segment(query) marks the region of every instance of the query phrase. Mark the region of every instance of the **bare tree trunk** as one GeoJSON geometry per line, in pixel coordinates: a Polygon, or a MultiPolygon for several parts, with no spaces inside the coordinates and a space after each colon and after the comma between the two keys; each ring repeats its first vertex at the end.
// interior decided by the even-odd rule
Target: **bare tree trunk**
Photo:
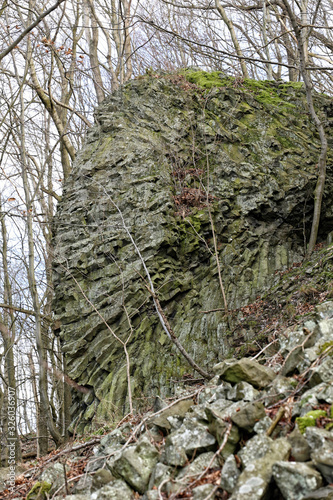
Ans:
{"type": "Polygon", "coordinates": [[[243,76],[245,78],[249,78],[249,76],[244,57],[242,50],[238,41],[234,27],[232,21],[228,17],[220,1],[221,0],[215,0],[216,9],[217,9],[228,29],[230,33],[237,55],[239,58],[243,76]]]}
{"type": "MultiPolygon", "coordinates": [[[[14,355],[15,333],[15,322],[14,311],[10,308],[5,310],[3,315],[0,314],[0,331],[3,339],[7,386],[6,391],[7,414],[10,407],[11,417],[11,426],[8,425],[8,414],[7,417],[7,440],[12,438],[15,443],[15,457],[18,461],[21,456],[21,452],[17,429],[17,390],[14,355]],[[11,430],[9,431],[9,426],[11,430]]],[[[9,307],[13,304],[12,297],[12,292],[8,268],[8,249],[7,232],[5,220],[5,216],[2,212],[2,205],[0,196],[0,212],[1,222],[2,244],[2,260],[4,279],[4,303],[9,305],[9,307]]]]}
{"type": "Polygon", "coordinates": [[[307,39],[302,33],[302,29],[299,25],[296,17],[288,1],[289,0],[282,0],[285,6],[298,43],[298,47],[300,60],[300,69],[305,86],[307,102],[310,113],[319,134],[321,143],[321,152],[318,161],[318,177],[314,194],[314,210],[310,238],[306,254],[308,257],[313,252],[317,239],[319,227],[323,195],[326,175],[326,164],[328,145],[326,136],[323,124],[316,112],[314,106],[312,93],[313,85],[310,72],[307,68],[307,62],[309,57],[307,39]]]}
{"type": "Polygon", "coordinates": [[[31,201],[28,176],[28,170],[25,149],[25,130],[24,103],[23,94],[21,90],[20,94],[21,114],[20,118],[21,132],[21,152],[22,175],[23,187],[25,196],[26,210],[26,218],[29,254],[28,263],[28,276],[30,293],[32,298],[35,318],[35,332],[39,366],[39,388],[42,414],[41,417],[46,419],[48,428],[57,446],[61,444],[62,438],[55,426],[50,413],[50,408],[47,391],[47,375],[46,370],[47,362],[42,334],[42,320],[38,293],[35,276],[35,256],[34,247],[33,224],[32,218],[33,208],[31,201]]]}

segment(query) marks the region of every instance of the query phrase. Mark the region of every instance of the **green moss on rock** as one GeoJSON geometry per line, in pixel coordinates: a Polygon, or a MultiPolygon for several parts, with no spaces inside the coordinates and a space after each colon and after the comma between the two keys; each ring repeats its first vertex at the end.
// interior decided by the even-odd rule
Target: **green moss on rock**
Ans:
{"type": "Polygon", "coordinates": [[[296,420],[295,420],[302,435],[305,431],[307,427],[315,427],[316,425],[316,419],[327,416],[326,412],[323,410],[314,410],[309,412],[302,417],[297,417],[296,420]]]}
{"type": "Polygon", "coordinates": [[[43,482],[36,482],[32,488],[29,492],[27,496],[27,500],[44,500],[48,497],[47,493],[50,491],[51,487],[53,486],[45,481],[41,481],[43,482]]]}
{"type": "MultiPolygon", "coordinates": [[[[73,418],[80,416],[80,429],[84,429],[94,419],[102,421],[128,411],[125,352],[66,271],[67,266],[91,302],[119,338],[128,340],[131,380],[135,407],[148,406],[155,395],[170,396],[185,375],[191,370],[164,333],[146,287],[143,266],[124,227],[124,222],[145,260],[165,312],[177,336],[196,362],[208,368],[232,354],[237,344],[251,342],[256,326],[252,324],[243,339],[239,339],[225,318],[216,256],[219,262],[229,308],[236,309],[252,301],[276,282],[280,271],[302,260],[304,251],[303,227],[310,227],[312,214],[311,195],[315,186],[319,141],[304,107],[304,90],[298,86],[227,78],[224,74],[190,70],[181,75],[154,75],[129,82],[103,102],[96,112],[96,125],[89,130],[84,148],[79,154],[65,188],[55,222],[54,286],[56,319],[61,323],[60,336],[70,378],[90,389],[89,400],[78,394],[74,395],[73,418]],[[207,206],[208,195],[212,224],[207,206]]],[[[323,228],[330,222],[330,212],[327,208],[333,196],[333,186],[329,167],[322,219],[323,228]]],[[[332,273],[326,261],[321,272],[332,273]]]]}

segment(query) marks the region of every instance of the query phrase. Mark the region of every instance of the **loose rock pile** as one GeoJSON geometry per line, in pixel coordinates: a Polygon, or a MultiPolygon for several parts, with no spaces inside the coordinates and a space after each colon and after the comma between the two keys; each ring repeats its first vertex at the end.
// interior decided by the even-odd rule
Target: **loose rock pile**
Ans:
{"type": "MultiPolygon", "coordinates": [[[[258,359],[243,358],[239,360],[228,359],[214,366],[215,376],[209,384],[168,405],[157,397],[154,414],[148,414],[136,427],[127,422],[103,437],[88,464],[86,472],[75,485],[72,494],[66,496],[67,500],[129,499],[142,497],[146,500],[169,498],[192,498],[196,500],[215,498],[238,500],[282,499],[297,500],[333,499],[333,302],[326,302],[316,307],[316,313],[301,326],[287,331],[279,340],[278,352],[262,365],[258,359]]],[[[41,483],[51,477],[49,469],[40,476],[41,483]]],[[[48,491],[51,497],[59,486],[58,482],[48,491]]],[[[32,494],[29,499],[37,498],[32,494]]]]}

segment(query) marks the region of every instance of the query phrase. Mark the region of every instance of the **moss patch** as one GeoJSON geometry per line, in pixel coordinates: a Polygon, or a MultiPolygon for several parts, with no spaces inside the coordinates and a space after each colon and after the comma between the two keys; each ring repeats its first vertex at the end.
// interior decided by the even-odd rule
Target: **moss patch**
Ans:
{"type": "Polygon", "coordinates": [[[305,432],[306,428],[311,426],[315,427],[316,425],[316,419],[327,416],[326,412],[323,410],[316,410],[308,412],[305,416],[301,417],[296,417],[296,422],[298,426],[300,431],[302,434],[305,432]]]}
{"type": "Polygon", "coordinates": [[[50,490],[52,486],[51,484],[45,481],[41,482],[36,482],[32,488],[29,492],[27,496],[27,500],[43,500],[47,498],[47,494],[50,490]]]}

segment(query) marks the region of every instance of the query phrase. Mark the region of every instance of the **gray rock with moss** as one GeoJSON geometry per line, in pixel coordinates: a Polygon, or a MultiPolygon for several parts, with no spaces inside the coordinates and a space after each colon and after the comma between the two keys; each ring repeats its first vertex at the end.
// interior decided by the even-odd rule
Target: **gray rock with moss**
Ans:
{"type": "Polygon", "coordinates": [[[131,446],[125,449],[118,458],[117,457],[113,464],[111,470],[114,475],[121,478],[142,495],[147,489],[150,477],[158,460],[159,454],[156,448],[150,442],[148,436],[143,436],[135,446],[131,446]]]}
{"type": "Polygon", "coordinates": [[[268,367],[261,365],[257,362],[248,358],[244,358],[239,360],[226,360],[214,366],[214,373],[219,375],[224,380],[235,383],[243,381],[248,383],[258,388],[266,387],[269,384],[275,379],[276,375],[274,371],[268,367]]]}
{"type": "Polygon", "coordinates": [[[320,488],[323,483],[321,475],[315,468],[303,463],[296,463],[281,461],[275,463],[273,466],[273,477],[283,495],[284,500],[300,500],[307,494],[320,488]]]}
{"type": "MultiPolygon", "coordinates": [[[[146,263],[165,312],[176,334],[197,363],[209,368],[232,353],[242,340],[229,327],[225,317],[214,249],[211,219],[213,224],[228,304],[231,309],[246,305],[272,284],[278,272],[303,259],[304,227],[311,227],[312,195],[316,183],[319,140],[306,110],[306,98],[301,84],[247,81],[236,87],[231,79],[189,70],[185,76],[170,75],[142,78],[128,82],[101,104],[95,114],[95,126],[88,132],[85,145],[78,155],[71,174],[65,184],[54,225],[54,252],[55,328],[61,339],[69,377],[88,389],[88,393],[75,392],[72,411],[76,432],[83,432],[94,418],[99,422],[128,413],[127,383],[124,350],[107,326],[123,341],[131,334],[128,346],[133,395],[137,406],[143,394],[147,397],[159,394],[163,397],[173,394],[176,381],[189,371],[189,366],[170,342],[161,326],[142,277],[144,273],[143,265],[125,228],[130,232],[146,263]]],[[[323,238],[332,216],[331,200],[333,196],[330,150],[321,225],[323,238]]],[[[325,96],[315,96],[315,103],[319,113],[329,101],[325,96]]],[[[254,331],[250,328],[243,333],[248,340],[254,337],[254,331]]]]}
{"type": "Polygon", "coordinates": [[[251,500],[263,500],[267,495],[271,482],[273,465],[280,460],[287,460],[289,456],[291,446],[285,439],[280,438],[272,442],[266,454],[260,458],[251,461],[240,475],[232,495],[232,500],[247,500],[251,497],[251,500]]]}
{"type": "Polygon", "coordinates": [[[118,479],[104,486],[97,491],[91,494],[90,500],[133,500],[134,496],[134,493],[128,485],[122,480],[118,479]]]}

